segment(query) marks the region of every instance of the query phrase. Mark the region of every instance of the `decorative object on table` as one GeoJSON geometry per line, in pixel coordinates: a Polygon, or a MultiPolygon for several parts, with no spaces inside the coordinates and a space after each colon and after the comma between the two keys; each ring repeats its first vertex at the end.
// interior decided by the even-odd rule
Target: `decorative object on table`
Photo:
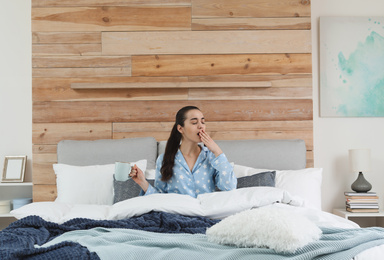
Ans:
{"type": "Polygon", "coordinates": [[[5,157],[4,166],[2,180],[2,182],[23,182],[24,180],[24,176],[26,168],[27,156],[7,156],[5,157]]]}
{"type": "Polygon", "coordinates": [[[344,193],[346,200],[346,210],[350,212],[358,212],[362,213],[364,212],[375,213],[379,212],[379,198],[375,192],[358,193],[356,192],[346,192],[344,193]]]}
{"type": "Polygon", "coordinates": [[[371,167],[370,158],[370,149],[353,149],[349,150],[349,156],[350,168],[352,172],[358,172],[358,177],[351,187],[353,191],[360,193],[367,192],[371,190],[372,186],[364,177],[363,172],[365,172],[370,171],[371,167]]]}
{"type": "Polygon", "coordinates": [[[7,214],[9,213],[11,208],[10,205],[10,200],[0,200],[0,214],[7,214]]]}
{"type": "Polygon", "coordinates": [[[17,199],[13,199],[12,202],[13,207],[12,205],[13,210],[14,209],[17,209],[25,205],[32,203],[32,198],[19,198],[17,199]]]}
{"type": "Polygon", "coordinates": [[[384,117],[384,105],[381,101],[384,97],[384,89],[382,80],[384,76],[384,66],[383,62],[384,56],[384,17],[320,17],[320,113],[322,117],[384,117]]]}

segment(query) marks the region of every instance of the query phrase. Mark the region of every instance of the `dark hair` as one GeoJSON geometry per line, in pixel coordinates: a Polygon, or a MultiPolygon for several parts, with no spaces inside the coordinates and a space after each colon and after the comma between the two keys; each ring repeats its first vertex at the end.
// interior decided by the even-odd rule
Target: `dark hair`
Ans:
{"type": "Polygon", "coordinates": [[[173,170],[175,157],[180,145],[181,140],[182,136],[180,132],[178,131],[177,126],[179,125],[184,127],[184,122],[186,119],[186,115],[188,111],[193,110],[201,110],[194,106],[186,106],[177,111],[175,123],[171,131],[170,136],[167,142],[160,172],[162,176],[161,181],[167,181],[172,178],[173,174],[173,170]]]}

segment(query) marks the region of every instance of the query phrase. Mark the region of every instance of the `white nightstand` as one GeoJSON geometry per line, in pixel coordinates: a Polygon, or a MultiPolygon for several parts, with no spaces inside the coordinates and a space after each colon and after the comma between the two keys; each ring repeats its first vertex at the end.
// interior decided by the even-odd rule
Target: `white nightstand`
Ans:
{"type": "MultiPolygon", "coordinates": [[[[33,186],[32,182],[23,182],[21,183],[0,183],[0,196],[1,200],[12,200],[18,198],[28,198],[32,197],[32,192],[33,186]]],[[[6,227],[11,223],[16,220],[11,214],[7,213],[3,214],[0,214],[0,230],[4,229],[6,227]]]]}
{"type": "Polygon", "coordinates": [[[333,209],[333,214],[337,215],[344,218],[352,221],[358,224],[362,227],[375,226],[384,227],[384,210],[380,210],[380,212],[376,213],[355,213],[349,212],[344,209],[333,209]]]}

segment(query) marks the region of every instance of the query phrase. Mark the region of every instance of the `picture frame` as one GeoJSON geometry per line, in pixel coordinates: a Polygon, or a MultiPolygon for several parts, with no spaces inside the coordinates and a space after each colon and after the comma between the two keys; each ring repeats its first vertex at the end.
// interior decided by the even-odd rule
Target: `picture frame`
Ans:
{"type": "Polygon", "coordinates": [[[5,156],[3,172],[2,178],[1,182],[23,182],[26,168],[27,156],[5,156]]]}

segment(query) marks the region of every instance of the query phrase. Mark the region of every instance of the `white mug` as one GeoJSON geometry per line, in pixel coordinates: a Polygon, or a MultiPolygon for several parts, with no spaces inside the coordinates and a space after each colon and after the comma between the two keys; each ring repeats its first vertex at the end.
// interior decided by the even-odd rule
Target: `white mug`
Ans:
{"type": "Polygon", "coordinates": [[[129,179],[130,178],[129,175],[131,171],[131,167],[132,167],[130,163],[124,162],[115,162],[115,180],[118,181],[125,181],[129,179]]]}

